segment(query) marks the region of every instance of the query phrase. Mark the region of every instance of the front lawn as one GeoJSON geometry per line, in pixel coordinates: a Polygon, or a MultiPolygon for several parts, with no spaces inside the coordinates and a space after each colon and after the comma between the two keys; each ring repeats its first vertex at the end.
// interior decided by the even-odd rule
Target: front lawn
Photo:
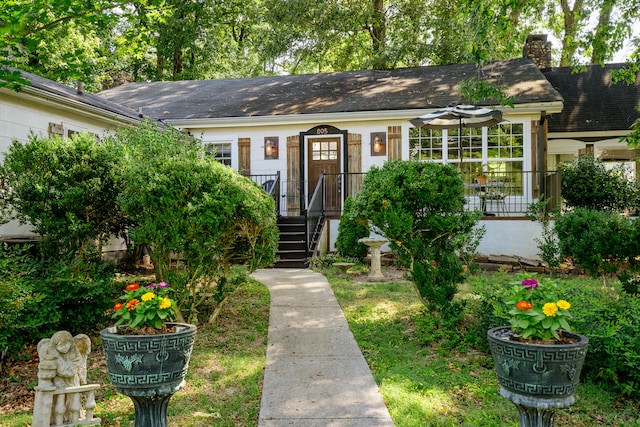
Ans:
{"type": "MultiPolygon", "coordinates": [[[[377,383],[397,427],[459,427],[519,426],[517,412],[513,405],[500,396],[491,356],[468,343],[485,341],[484,334],[471,328],[471,318],[452,332],[447,322],[440,322],[419,303],[412,285],[402,279],[397,270],[384,272],[395,281],[387,284],[369,284],[364,282],[364,275],[349,278],[334,267],[321,270],[329,280],[377,383]]],[[[169,406],[169,423],[170,427],[195,426],[256,427],[258,421],[260,397],[266,353],[269,304],[268,290],[261,284],[252,281],[244,285],[226,302],[215,326],[203,326],[199,328],[185,388],[173,397],[169,406]]],[[[640,427],[640,402],[622,397],[586,380],[578,388],[575,405],[558,411],[555,426],[560,427],[595,426],[640,427]]],[[[103,426],[133,426],[133,405],[128,398],[115,392],[106,377],[106,367],[96,342],[89,360],[89,381],[103,384],[98,400],[97,416],[103,419],[103,426]]],[[[6,405],[8,397],[0,389],[0,427],[24,427],[31,422],[31,410],[24,406],[16,412],[6,405]]],[[[18,382],[25,390],[35,386],[37,367],[31,364],[31,377],[23,374],[27,370],[9,372],[8,381],[18,382]]],[[[492,281],[491,276],[474,276],[461,288],[465,290],[464,298],[473,299],[472,289],[474,281],[492,281]]],[[[603,287],[596,281],[572,279],[576,285],[603,287]]]]}
{"type": "MultiPolygon", "coordinates": [[[[514,405],[501,397],[490,354],[474,349],[444,325],[433,318],[419,302],[412,285],[405,281],[383,284],[370,284],[361,276],[346,277],[335,268],[321,270],[328,278],[360,347],[368,363],[397,427],[510,426],[519,426],[517,410],[514,405]]],[[[576,403],[570,408],[558,410],[555,426],[622,426],[629,427],[640,426],[640,402],[618,396],[586,381],[582,381],[576,394],[576,403]]],[[[462,325],[460,334],[478,333],[462,325]]],[[[591,285],[600,286],[596,281],[584,280],[591,285]]],[[[462,289],[468,289],[471,285],[463,284],[462,289]]]]}

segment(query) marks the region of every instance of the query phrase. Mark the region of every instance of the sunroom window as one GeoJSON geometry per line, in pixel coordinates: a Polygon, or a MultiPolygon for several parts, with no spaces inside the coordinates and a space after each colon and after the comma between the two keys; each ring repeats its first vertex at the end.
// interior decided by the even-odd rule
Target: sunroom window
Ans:
{"type": "MultiPolygon", "coordinates": [[[[484,175],[494,182],[499,182],[508,187],[510,195],[523,195],[524,135],[524,124],[510,122],[483,128],[469,128],[442,130],[437,130],[425,128],[409,128],[409,157],[413,159],[448,164],[462,171],[467,185],[473,184],[479,176],[484,175]]],[[[469,195],[473,194],[473,189],[467,188],[469,195]]]]}

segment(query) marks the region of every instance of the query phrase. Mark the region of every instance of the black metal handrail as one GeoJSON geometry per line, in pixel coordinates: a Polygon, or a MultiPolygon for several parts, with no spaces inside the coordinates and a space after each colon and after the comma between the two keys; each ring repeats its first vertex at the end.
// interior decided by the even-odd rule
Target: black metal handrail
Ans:
{"type": "Polygon", "coordinates": [[[319,227],[321,226],[324,219],[324,190],[325,174],[323,172],[319,179],[307,208],[304,213],[306,227],[305,240],[305,245],[307,249],[307,257],[311,257],[311,245],[314,241],[314,237],[319,231],[319,227]]]}

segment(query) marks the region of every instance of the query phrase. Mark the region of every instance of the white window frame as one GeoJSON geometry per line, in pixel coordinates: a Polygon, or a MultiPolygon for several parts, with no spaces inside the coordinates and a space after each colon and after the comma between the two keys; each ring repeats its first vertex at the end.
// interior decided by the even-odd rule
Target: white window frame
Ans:
{"type": "MultiPolygon", "coordinates": [[[[530,156],[530,136],[530,126],[527,126],[527,121],[510,121],[501,123],[510,125],[521,124],[523,128],[522,132],[523,144],[521,157],[502,157],[490,158],[488,154],[489,149],[488,142],[488,127],[482,127],[482,154],[481,158],[463,158],[462,163],[474,163],[479,162],[483,164],[504,161],[508,162],[513,161],[523,161],[523,166],[527,164],[530,156]]],[[[453,164],[460,162],[459,158],[449,159],[449,149],[457,149],[457,135],[452,137],[451,144],[449,144],[449,130],[442,130],[442,158],[430,160],[422,160],[436,163],[453,164]]],[[[410,131],[411,127],[407,127],[407,158],[411,160],[411,144],[410,131]]]]}
{"type": "MultiPolygon", "coordinates": [[[[521,162],[523,174],[522,181],[522,193],[512,195],[512,197],[530,201],[532,198],[532,191],[529,172],[531,161],[531,122],[525,119],[505,120],[502,124],[522,124],[522,157],[489,157],[488,130],[487,126],[482,128],[482,154],[481,158],[463,158],[461,163],[479,163],[483,165],[499,162],[521,162]]],[[[456,165],[460,160],[459,158],[449,159],[448,154],[449,149],[448,142],[448,137],[449,131],[445,129],[442,132],[442,158],[431,160],[419,160],[421,161],[456,165]]],[[[407,159],[411,159],[411,145],[410,130],[413,126],[405,126],[405,132],[407,144],[403,152],[407,159]]],[[[457,148],[457,131],[456,135],[452,141],[456,146],[451,148],[457,148]]]]}
{"type": "Polygon", "coordinates": [[[230,158],[231,162],[230,167],[237,171],[239,167],[238,152],[238,139],[237,135],[222,135],[220,136],[214,136],[203,139],[203,145],[206,150],[208,146],[213,145],[213,146],[226,144],[230,144],[231,151],[230,152],[230,158]]]}

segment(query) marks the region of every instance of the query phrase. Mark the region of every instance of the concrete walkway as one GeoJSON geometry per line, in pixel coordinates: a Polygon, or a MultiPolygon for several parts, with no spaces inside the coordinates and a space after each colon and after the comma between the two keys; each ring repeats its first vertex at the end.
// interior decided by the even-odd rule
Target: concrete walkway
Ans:
{"type": "Polygon", "coordinates": [[[391,427],[393,423],[368,366],[349,328],[343,313],[325,277],[308,269],[260,269],[251,276],[268,286],[271,297],[267,357],[258,427],[391,427]]]}

